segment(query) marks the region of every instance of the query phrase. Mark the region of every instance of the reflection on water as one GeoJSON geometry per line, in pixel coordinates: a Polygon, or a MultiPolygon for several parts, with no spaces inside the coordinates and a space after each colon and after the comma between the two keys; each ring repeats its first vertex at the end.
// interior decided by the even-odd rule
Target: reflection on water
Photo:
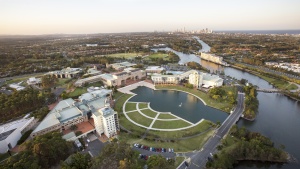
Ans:
{"type": "Polygon", "coordinates": [[[150,102],[151,108],[157,111],[166,112],[170,112],[180,117],[193,123],[198,123],[202,118],[209,120],[213,122],[217,122],[218,121],[223,122],[227,118],[228,114],[222,111],[204,105],[204,103],[194,96],[183,92],[178,91],[166,90],[157,90],[155,91],[146,87],[139,87],[136,89],[132,90],[132,92],[138,94],[131,98],[130,101],[137,102],[150,102]]]}
{"type": "MultiPolygon", "coordinates": [[[[259,132],[268,137],[277,145],[282,144],[285,146],[285,150],[291,154],[295,157],[300,161],[300,132],[298,131],[300,127],[300,103],[283,95],[279,94],[269,93],[258,93],[259,107],[259,112],[257,115],[256,120],[252,122],[240,119],[237,125],[244,126],[251,131],[259,132]]],[[[247,79],[251,83],[261,88],[270,89],[274,87],[264,80],[256,76],[249,73],[245,72],[229,67],[224,67],[207,61],[201,60],[201,65],[211,70],[216,71],[224,71],[225,75],[233,77],[237,79],[247,79]]],[[[245,162],[235,167],[239,169],[247,168],[268,168],[273,169],[277,168],[290,169],[299,169],[300,167],[299,163],[296,163],[280,165],[267,163],[245,162]]],[[[195,55],[182,54],[181,52],[175,52],[180,56],[181,62],[179,63],[193,61],[200,63],[200,57],[195,58],[195,55]]]]}

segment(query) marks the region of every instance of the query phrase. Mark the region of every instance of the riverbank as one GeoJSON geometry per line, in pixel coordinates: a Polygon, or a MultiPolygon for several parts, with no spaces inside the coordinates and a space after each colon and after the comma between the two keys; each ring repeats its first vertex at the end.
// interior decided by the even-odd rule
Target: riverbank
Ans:
{"type": "Polygon", "coordinates": [[[288,97],[297,101],[300,101],[300,96],[299,98],[292,94],[287,92],[286,90],[292,90],[299,89],[296,85],[292,84],[293,85],[289,85],[289,83],[286,83],[281,80],[275,79],[276,78],[267,77],[261,74],[260,73],[253,70],[250,70],[246,68],[231,64],[230,67],[247,72],[254,75],[259,77],[268,82],[272,85],[273,85],[273,87],[277,89],[282,90],[280,93],[281,93],[288,97]],[[279,87],[281,86],[290,86],[289,88],[279,87]],[[277,80],[279,82],[275,83],[273,82],[277,80]],[[296,86],[297,88],[293,87],[296,86]],[[277,85],[281,84],[280,85],[280,86],[277,85]]]}
{"type": "MultiPolygon", "coordinates": [[[[156,85],[155,88],[157,89],[164,90],[176,90],[183,91],[189,93],[191,93],[199,98],[201,98],[205,104],[206,105],[213,108],[223,111],[227,113],[231,113],[229,112],[233,109],[234,105],[229,103],[230,102],[226,99],[223,99],[219,101],[213,99],[209,97],[209,95],[201,91],[196,89],[192,89],[177,85],[156,85]]],[[[229,87],[224,91],[235,93],[234,88],[229,88],[229,87]]]]}
{"type": "Polygon", "coordinates": [[[233,168],[233,165],[238,163],[242,161],[252,161],[267,162],[283,164],[288,162],[289,156],[283,149],[284,146],[279,146],[282,148],[275,148],[273,142],[268,138],[258,133],[248,131],[244,128],[239,128],[234,125],[230,132],[227,136],[217,148],[220,151],[212,157],[210,157],[214,159],[208,162],[206,166],[208,168],[233,168]]]}

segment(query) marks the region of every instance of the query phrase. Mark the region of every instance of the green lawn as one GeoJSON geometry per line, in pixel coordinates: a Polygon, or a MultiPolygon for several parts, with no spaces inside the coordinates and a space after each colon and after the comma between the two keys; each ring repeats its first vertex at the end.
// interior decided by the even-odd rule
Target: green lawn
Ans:
{"type": "Polygon", "coordinates": [[[72,79],[69,79],[59,78],[55,85],[56,86],[64,86],[67,84],[65,83],[69,81],[72,79]]]}
{"type": "Polygon", "coordinates": [[[142,53],[117,53],[115,54],[110,54],[106,56],[110,57],[123,58],[124,56],[125,59],[137,57],[135,56],[141,56],[144,54],[142,53]]]}
{"type": "Polygon", "coordinates": [[[153,125],[152,127],[154,128],[167,129],[173,129],[185,127],[192,125],[182,120],[165,121],[160,120],[156,120],[153,125]]]}
{"type": "Polygon", "coordinates": [[[118,112],[123,112],[123,105],[127,99],[131,97],[133,95],[125,94],[124,95],[120,96],[122,97],[116,98],[115,107],[114,105],[114,110],[116,110],[118,112]]]}
{"type": "Polygon", "coordinates": [[[139,109],[148,108],[148,103],[139,103],[139,109]]]}
{"type": "Polygon", "coordinates": [[[125,107],[125,111],[128,112],[129,111],[136,110],[136,103],[131,103],[127,102],[125,107]]]}
{"type": "Polygon", "coordinates": [[[83,87],[78,87],[72,92],[68,93],[68,96],[73,98],[76,97],[77,97],[87,92],[87,88],[83,87]]]}
{"type": "Polygon", "coordinates": [[[163,58],[165,60],[169,60],[169,58],[168,54],[158,53],[154,53],[150,55],[145,58],[146,60],[150,60],[156,58],[163,58]]]}
{"type": "Polygon", "coordinates": [[[149,130],[148,135],[151,137],[158,137],[164,139],[169,139],[180,138],[184,137],[191,136],[198,134],[207,130],[214,125],[213,123],[207,120],[204,120],[204,121],[197,125],[188,129],[177,131],[161,131],[149,130]]]}
{"type": "Polygon", "coordinates": [[[165,114],[161,113],[158,117],[158,119],[176,119],[176,117],[170,114],[165,114]]]}
{"type": "MultiPolygon", "coordinates": [[[[188,92],[193,94],[199,97],[206,102],[207,105],[221,110],[226,112],[230,112],[230,110],[234,107],[230,103],[226,101],[222,101],[220,102],[212,99],[205,93],[201,91],[194,89],[190,89],[183,86],[173,85],[155,85],[156,89],[167,89],[165,90],[171,89],[180,90],[188,92]]],[[[227,90],[229,90],[228,88],[227,90]]]]}
{"type": "Polygon", "coordinates": [[[133,138],[129,135],[125,133],[121,133],[119,136],[121,141],[122,140],[123,140],[130,144],[138,143],[152,147],[159,147],[168,148],[172,148],[177,152],[185,152],[195,150],[200,150],[208,139],[209,137],[213,135],[214,131],[215,130],[209,130],[201,135],[196,137],[184,140],[180,140],[172,142],[157,142],[139,139],[140,138],[133,138]]]}
{"type": "Polygon", "coordinates": [[[124,93],[118,92],[114,92],[113,95],[113,99],[117,99],[121,96],[125,94],[124,93]]]}
{"type": "Polygon", "coordinates": [[[127,114],[131,120],[135,121],[135,122],[144,126],[149,127],[152,122],[152,119],[147,118],[142,115],[137,111],[128,113],[127,114]]]}
{"type": "Polygon", "coordinates": [[[153,118],[157,115],[157,113],[152,111],[153,110],[147,109],[143,110],[140,111],[143,111],[141,112],[150,117],[154,117],[153,118]]]}
{"type": "Polygon", "coordinates": [[[146,129],[138,126],[129,121],[125,116],[126,115],[119,115],[119,121],[120,125],[121,125],[128,130],[129,130],[136,134],[141,136],[141,135],[145,133],[146,129]]]}
{"type": "Polygon", "coordinates": [[[177,167],[186,159],[183,157],[176,157],[175,163],[175,167],[177,167]]]}
{"type": "Polygon", "coordinates": [[[295,85],[283,80],[278,79],[268,76],[261,74],[257,72],[254,72],[252,73],[259,77],[265,80],[274,86],[279,89],[286,90],[294,90],[299,88],[295,85]]]}

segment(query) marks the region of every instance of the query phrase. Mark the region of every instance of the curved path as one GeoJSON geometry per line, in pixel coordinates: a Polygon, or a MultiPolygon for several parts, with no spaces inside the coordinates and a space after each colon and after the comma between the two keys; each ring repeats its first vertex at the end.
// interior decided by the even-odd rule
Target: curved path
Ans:
{"type": "Polygon", "coordinates": [[[136,106],[136,110],[129,111],[127,112],[125,108],[126,106],[126,105],[131,98],[135,96],[135,93],[134,95],[130,97],[124,102],[123,107],[123,113],[128,120],[132,123],[140,127],[144,128],[148,130],[165,131],[177,131],[186,129],[191,128],[197,125],[203,121],[205,119],[201,119],[199,122],[195,123],[195,124],[188,121],[175,115],[170,113],[171,112],[159,112],[154,110],[150,108],[150,104],[148,102],[148,108],[139,109],[139,102],[134,102],[132,103],[137,103],[136,106]],[[190,126],[178,128],[172,129],[166,129],[154,128],[152,127],[156,120],[166,121],[181,120],[186,122],[190,124],[190,126]],[[131,112],[134,112],[137,111],[142,115],[147,118],[152,119],[152,122],[149,127],[142,125],[132,120],[127,114],[131,112]],[[157,113],[155,117],[154,118],[146,115],[140,111],[145,109],[149,109],[157,113]],[[158,119],[158,116],[161,114],[169,114],[177,118],[174,119],[158,119]]]}

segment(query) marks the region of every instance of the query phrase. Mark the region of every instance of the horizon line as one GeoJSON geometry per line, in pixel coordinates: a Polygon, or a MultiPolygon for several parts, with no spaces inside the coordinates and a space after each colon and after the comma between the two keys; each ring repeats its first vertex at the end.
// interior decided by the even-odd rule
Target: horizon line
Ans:
{"type": "MultiPolygon", "coordinates": [[[[161,31],[155,30],[153,31],[138,31],[120,32],[110,32],[86,33],[58,33],[40,34],[0,34],[0,36],[41,36],[58,35],[87,35],[104,34],[117,34],[134,33],[152,33],[159,32],[157,33],[170,32],[176,32],[175,30],[171,31],[161,31]]],[[[300,31],[300,27],[299,29],[239,29],[228,29],[220,30],[222,29],[217,30],[213,30],[213,32],[228,31],[300,31]]],[[[187,32],[191,31],[193,30],[187,30],[187,32]]],[[[200,29],[198,30],[203,30],[201,29],[200,29]]]]}

